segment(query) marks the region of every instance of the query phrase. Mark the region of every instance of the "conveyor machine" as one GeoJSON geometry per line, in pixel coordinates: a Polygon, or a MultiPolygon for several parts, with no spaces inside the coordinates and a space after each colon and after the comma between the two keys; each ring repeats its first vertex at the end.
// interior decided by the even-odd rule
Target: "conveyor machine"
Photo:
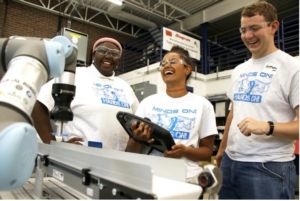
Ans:
{"type": "Polygon", "coordinates": [[[56,142],[51,142],[51,144],[39,144],[39,151],[37,159],[35,190],[36,194],[42,197],[42,184],[44,176],[53,177],[62,182],[93,199],[198,199],[202,192],[202,188],[200,186],[187,183],[184,182],[185,174],[185,170],[184,161],[180,159],[173,159],[125,152],[81,146],[71,144],[56,142]]]}

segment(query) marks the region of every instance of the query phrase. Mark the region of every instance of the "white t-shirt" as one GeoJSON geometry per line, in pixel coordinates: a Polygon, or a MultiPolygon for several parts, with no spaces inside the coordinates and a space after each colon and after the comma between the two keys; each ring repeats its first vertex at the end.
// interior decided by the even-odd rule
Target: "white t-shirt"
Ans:
{"type": "Polygon", "coordinates": [[[235,160],[253,162],[280,161],[288,161],[293,160],[293,139],[279,138],[274,136],[258,135],[244,136],[238,129],[237,124],[247,117],[251,117],[260,121],[289,122],[294,120],[295,116],[293,111],[299,104],[299,64],[298,60],[280,50],[278,50],[260,59],[250,59],[244,63],[236,67],[233,72],[231,85],[228,91],[228,96],[233,103],[234,112],[232,121],[229,132],[226,152],[231,159],[235,160]]]}
{"type": "MultiPolygon", "coordinates": [[[[92,141],[101,142],[103,147],[118,150],[125,150],[128,139],[128,135],[117,120],[116,115],[118,111],[123,111],[133,113],[136,111],[139,103],[131,87],[126,82],[119,78],[114,76],[107,77],[100,74],[93,64],[89,67],[76,67],[75,82],[76,90],[74,99],[71,103],[71,109],[74,115],[73,121],[67,122],[64,127],[64,132],[70,136],[68,137],[78,136],[84,138],[84,144],[87,145],[87,141],[92,141]]],[[[51,95],[53,80],[42,86],[37,99],[47,107],[50,112],[54,105],[54,101],[51,95]]]]}
{"type": "MultiPolygon", "coordinates": [[[[176,144],[180,143],[186,146],[199,147],[198,144],[199,140],[208,136],[217,134],[216,121],[212,104],[208,100],[203,97],[190,93],[182,97],[176,98],[169,97],[166,93],[160,93],[158,94],[152,95],[144,99],[140,104],[136,113],[139,117],[147,117],[153,122],[166,129],[170,132],[176,144]]],[[[199,175],[202,170],[198,162],[194,162],[189,160],[185,160],[187,168],[186,173],[187,182],[191,178],[199,175]]],[[[162,153],[153,151],[151,154],[156,155],[163,155],[162,153]]]]}

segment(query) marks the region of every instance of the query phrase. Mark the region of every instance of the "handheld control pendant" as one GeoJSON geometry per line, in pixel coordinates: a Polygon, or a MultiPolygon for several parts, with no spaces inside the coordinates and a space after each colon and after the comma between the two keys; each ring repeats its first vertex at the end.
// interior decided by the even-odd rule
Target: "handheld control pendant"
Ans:
{"type": "Polygon", "coordinates": [[[172,146],[176,144],[175,143],[169,131],[163,128],[152,122],[148,119],[139,117],[133,114],[125,112],[118,112],[117,114],[117,118],[120,123],[126,131],[130,137],[131,137],[135,140],[145,145],[157,150],[161,152],[163,152],[166,150],[171,150],[172,146]],[[132,132],[131,125],[135,120],[139,125],[140,122],[144,122],[144,123],[149,125],[151,129],[151,136],[154,140],[154,142],[152,143],[148,143],[148,142],[141,139],[132,132]]]}

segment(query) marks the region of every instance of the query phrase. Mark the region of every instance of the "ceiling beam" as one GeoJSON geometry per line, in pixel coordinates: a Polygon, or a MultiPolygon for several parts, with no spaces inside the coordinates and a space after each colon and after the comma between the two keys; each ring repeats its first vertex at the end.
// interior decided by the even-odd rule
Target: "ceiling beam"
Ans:
{"type": "Polygon", "coordinates": [[[181,26],[179,22],[172,24],[169,28],[179,31],[182,31],[182,29],[187,30],[191,30],[198,27],[199,26],[203,23],[208,22],[212,22],[220,19],[232,14],[232,13],[240,11],[244,6],[249,5],[257,1],[258,0],[223,0],[201,11],[190,16],[183,20],[181,26]]]}

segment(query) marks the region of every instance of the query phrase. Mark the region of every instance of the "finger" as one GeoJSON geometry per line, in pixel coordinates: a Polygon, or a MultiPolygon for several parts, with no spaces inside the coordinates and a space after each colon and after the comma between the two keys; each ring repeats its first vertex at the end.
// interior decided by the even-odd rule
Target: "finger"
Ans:
{"type": "Polygon", "coordinates": [[[238,125],[237,125],[239,129],[244,128],[246,126],[246,122],[244,121],[240,121],[242,122],[238,123],[238,125]]]}
{"type": "Polygon", "coordinates": [[[73,138],[71,139],[75,141],[79,141],[83,142],[83,138],[79,137],[75,137],[73,138]]]}
{"type": "Polygon", "coordinates": [[[246,136],[250,136],[251,134],[251,128],[250,130],[247,124],[246,127],[245,125],[242,129],[241,127],[241,130],[240,130],[242,134],[246,136]]]}
{"type": "Polygon", "coordinates": [[[180,158],[179,154],[172,152],[172,153],[167,156],[167,157],[172,158],[180,158]]]}
{"type": "Polygon", "coordinates": [[[239,127],[239,128],[242,134],[243,133],[244,134],[246,132],[247,128],[247,124],[241,124],[239,127]]]}
{"type": "Polygon", "coordinates": [[[148,124],[144,124],[143,130],[143,134],[142,134],[145,140],[146,138],[147,140],[151,138],[151,128],[148,124]]]}
{"type": "Polygon", "coordinates": [[[251,136],[251,131],[250,130],[246,130],[244,134],[246,136],[251,136]]]}
{"type": "Polygon", "coordinates": [[[247,118],[243,119],[240,123],[239,121],[238,126],[239,128],[244,127],[248,124],[249,120],[249,118],[247,118]]]}
{"type": "Polygon", "coordinates": [[[165,157],[174,158],[172,157],[173,153],[171,150],[170,150],[166,150],[164,153],[164,155],[165,157]]]}
{"type": "Polygon", "coordinates": [[[76,141],[82,141],[84,140],[80,137],[73,137],[66,142],[68,143],[72,143],[76,141]]]}
{"type": "Polygon", "coordinates": [[[151,127],[149,125],[145,125],[144,129],[144,133],[147,137],[147,139],[150,139],[151,137],[151,127]]]}
{"type": "Polygon", "coordinates": [[[143,133],[145,128],[145,124],[143,123],[144,122],[140,123],[137,129],[137,130],[139,133],[143,133]]]}
{"type": "Polygon", "coordinates": [[[143,126],[141,124],[133,123],[132,122],[131,128],[133,132],[136,136],[140,136],[142,134],[143,130],[143,126]]]}
{"type": "Polygon", "coordinates": [[[184,149],[185,146],[182,144],[176,144],[172,146],[172,150],[175,150],[184,149]]]}
{"type": "Polygon", "coordinates": [[[131,121],[131,129],[133,130],[137,128],[138,126],[138,122],[136,120],[132,120],[134,121],[131,121]]]}

